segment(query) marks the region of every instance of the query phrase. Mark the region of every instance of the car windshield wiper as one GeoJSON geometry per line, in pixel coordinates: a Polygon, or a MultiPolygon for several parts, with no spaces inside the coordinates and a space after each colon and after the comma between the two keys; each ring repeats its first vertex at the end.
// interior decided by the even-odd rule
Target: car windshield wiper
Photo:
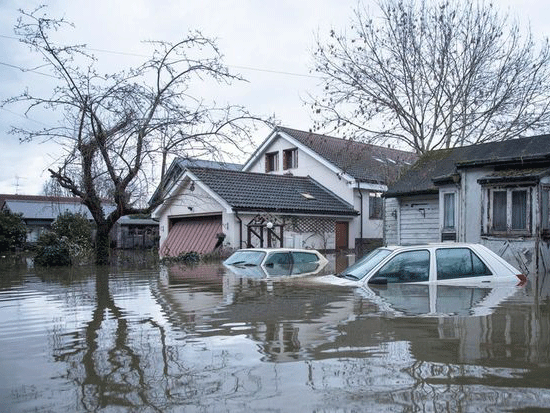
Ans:
{"type": "Polygon", "coordinates": [[[337,275],[337,277],[342,278],[350,278],[354,280],[360,280],[360,278],[352,274],[347,274],[341,273],[337,275]]]}
{"type": "Polygon", "coordinates": [[[241,264],[247,262],[244,260],[240,260],[242,261],[237,261],[229,263],[228,265],[236,265],[241,264]]]}

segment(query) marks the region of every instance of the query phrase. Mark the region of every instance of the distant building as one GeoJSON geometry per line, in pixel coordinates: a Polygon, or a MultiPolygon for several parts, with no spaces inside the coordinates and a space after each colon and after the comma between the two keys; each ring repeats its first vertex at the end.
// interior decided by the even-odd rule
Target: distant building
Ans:
{"type": "MultiPolygon", "coordinates": [[[[0,209],[9,211],[13,213],[22,214],[22,218],[27,227],[27,243],[35,243],[42,233],[51,229],[51,225],[58,215],[68,212],[75,214],[80,213],[91,221],[93,219],[87,207],[81,203],[81,199],[74,197],[62,197],[26,195],[0,194],[0,209]]],[[[158,223],[150,218],[124,216],[119,219],[111,233],[111,243],[118,248],[149,248],[158,245],[158,223]]],[[[108,204],[104,207],[107,213],[116,207],[108,204]]]]}

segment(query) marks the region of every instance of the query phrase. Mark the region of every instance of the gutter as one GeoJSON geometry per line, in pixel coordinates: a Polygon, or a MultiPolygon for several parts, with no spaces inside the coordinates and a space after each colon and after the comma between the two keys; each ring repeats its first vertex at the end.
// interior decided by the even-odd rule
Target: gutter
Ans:
{"type": "Polygon", "coordinates": [[[239,223],[239,249],[242,248],[242,224],[243,226],[242,220],[238,214],[238,210],[234,209],[233,211],[235,212],[235,216],[237,219],[239,223]]]}
{"type": "Polygon", "coordinates": [[[358,181],[357,184],[357,188],[359,192],[360,202],[360,238],[363,239],[363,212],[363,195],[360,187],[360,183],[358,181]]]}

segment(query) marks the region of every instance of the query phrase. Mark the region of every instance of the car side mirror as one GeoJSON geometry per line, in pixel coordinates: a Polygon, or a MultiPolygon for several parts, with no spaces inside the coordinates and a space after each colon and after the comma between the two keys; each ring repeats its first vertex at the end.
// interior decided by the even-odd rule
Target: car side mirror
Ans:
{"type": "Polygon", "coordinates": [[[387,285],[388,283],[388,282],[387,278],[383,277],[372,277],[368,282],[368,284],[381,285],[387,285]]]}

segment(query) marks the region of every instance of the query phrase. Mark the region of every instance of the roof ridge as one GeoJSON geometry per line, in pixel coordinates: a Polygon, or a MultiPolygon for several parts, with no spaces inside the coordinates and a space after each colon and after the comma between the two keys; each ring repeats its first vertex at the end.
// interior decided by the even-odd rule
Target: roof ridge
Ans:
{"type": "Polygon", "coordinates": [[[292,128],[280,126],[279,125],[278,129],[284,132],[285,130],[290,131],[312,135],[317,137],[333,139],[339,142],[348,142],[351,144],[356,144],[371,148],[381,149],[397,153],[406,154],[414,154],[414,152],[409,151],[401,149],[386,147],[386,146],[363,142],[358,140],[347,139],[330,135],[324,134],[292,128]]]}

